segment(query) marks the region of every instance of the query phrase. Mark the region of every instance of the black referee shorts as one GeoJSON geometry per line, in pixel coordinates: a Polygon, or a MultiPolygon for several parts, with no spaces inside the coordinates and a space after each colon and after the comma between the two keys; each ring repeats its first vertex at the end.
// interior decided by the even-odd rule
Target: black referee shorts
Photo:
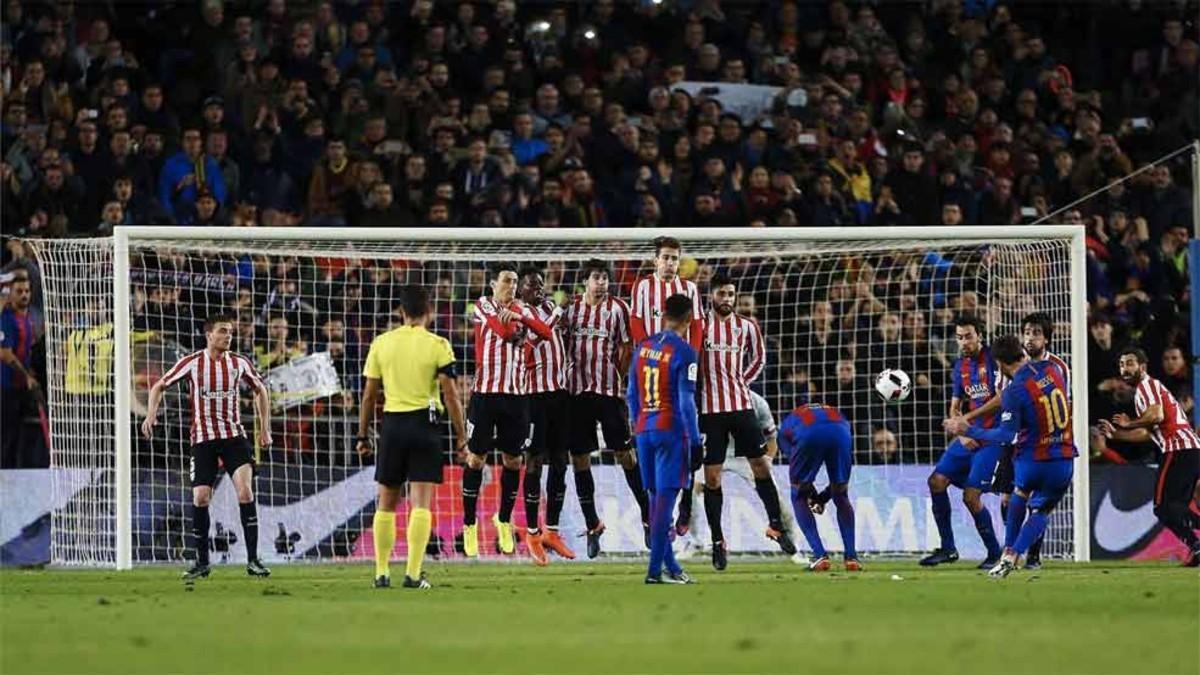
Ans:
{"type": "Polygon", "coordinates": [[[735,456],[754,459],[764,456],[766,443],[753,410],[699,415],[699,429],[705,437],[705,446],[704,465],[720,465],[725,461],[730,437],[735,440],[735,456]]]}
{"type": "Polygon", "coordinates": [[[430,422],[428,409],[406,412],[384,412],[380,442],[375,465],[375,482],[391,487],[397,487],[406,482],[442,483],[443,445],[439,426],[430,422]]]}
{"type": "Polygon", "coordinates": [[[1190,448],[1163,454],[1158,473],[1154,498],[1154,506],[1157,514],[1163,504],[1174,502],[1188,504],[1193,497],[1196,483],[1200,478],[1200,449],[1190,448]]]}
{"type": "Polygon", "coordinates": [[[242,435],[234,438],[218,439],[191,445],[189,474],[192,486],[207,486],[211,487],[215,484],[218,473],[218,459],[223,463],[226,473],[231,477],[240,466],[253,463],[253,452],[249,440],[242,435]]]}
{"type": "Polygon", "coordinates": [[[532,395],[529,406],[531,422],[531,435],[527,450],[530,455],[539,457],[545,461],[560,459],[565,460],[569,441],[568,407],[569,403],[569,395],[562,391],[536,393],[532,395]]]}
{"type": "Polygon", "coordinates": [[[598,450],[599,446],[596,428],[599,423],[604,440],[605,448],[616,452],[632,450],[633,446],[627,407],[625,401],[621,398],[590,393],[572,395],[570,402],[571,436],[570,451],[571,455],[586,455],[598,450]]]}
{"type": "Polygon", "coordinates": [[[494,449],[511,456],[519,456],[524,450],[529,438],[529,401],[523,396],[508,394],[472,394],[468,408],[468,423],[469,447],[471,452],[478,455],[483,455],[494,449]]]}

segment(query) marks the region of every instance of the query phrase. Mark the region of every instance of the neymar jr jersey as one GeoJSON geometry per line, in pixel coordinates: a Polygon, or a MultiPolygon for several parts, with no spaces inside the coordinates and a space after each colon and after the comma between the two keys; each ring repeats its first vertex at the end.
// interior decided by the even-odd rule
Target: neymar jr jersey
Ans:
{"type": "Polygon", "coordinates": [[[1002,394],[1002,410],[998,427],[991,429],[973,427],[967,431],[967,436],[982,441],[1015,444],[1015,459],[1027,461],[1044,461],[1074,458],[1077,454],[1073,437],[1071,413],[1064,376],[1058,366],[1048,361],[1031,361],[1020,368],[1002,394]]]}
{"type": "Polygon", "coordinates": [[[651,431],[674,431],[697,443],[700,437],[695,401],[695,388],[698,368],[695,350],[674,332],[667,329],[639,343],[634,351],[629,373],[626,399],[636,434],[651,431]]]}
{"type": "MultiPolygon", "coordinates": [[[[1005,380],[988,347],[983,347],[975,356],[963,356],[955,361],[952,372],[953,388],[953,396],[963,401],[962,414],[966,414],[984,405],[1005,387],[1005,380]]],[[[987,415],[972,420],[972,425],[977,425],[983,428],[991,428],[995,423],[995,415],[987,415]]]]}

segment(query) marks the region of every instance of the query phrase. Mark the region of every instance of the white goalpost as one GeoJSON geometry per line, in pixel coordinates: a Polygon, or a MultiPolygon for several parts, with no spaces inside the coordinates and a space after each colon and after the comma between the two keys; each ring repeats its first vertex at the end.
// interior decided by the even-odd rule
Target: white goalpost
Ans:
{"type": "MultiPolygon", "coordinates": [[[[272,392],[273,448],[256,448],[259,549],[266,561],[350,561],[372,557],[373,465],[353,452],[363,362],[371,339],[399,321],[395,298],[403,285],[417,283],[430,287],[434,314],[430,330],[449,338],[460,363],[460,393],[468,397],[474,357],[469,318],[474,301],[487,292],[487,266],[504,261],[545,269],[547,295],[561,300],[581,291],[577,270],[590,258],[604,259],[613,271],[610,292],[627,300],[634,280],[652,271],[653,238],[666,235],[683,242],[682,276],[696,281],[707,305],[708,279],[721,271],[739,283],[738,312],[757,319],[768,342],[768,365],[752,387],[767,399],[778,422],[800,401],[821,401],[841,408],[854,426],[855,464],[851,490],[858,516],[858,547],[868,553],[911,555],[937,546],[925,480],[947,442],[940,426],[950,399],[950,365],[957,356],[952,323],[956,313],[975,313],[986,321],[988,340],[1019,331],[1022,315],[1046,311],[1056,324],[1051,349],[1071,366],[1073,432],[1079,451],[1072,489],[1051,518],[1043,555],[1086,562],[1090,544],[1084,229],[1075,226],[983,227],[632,229],[581,230],[118,227],[110,239],[32,240],[44,282],[52,470],[55,475],[50,554],[55,565],[131,568],[134,564],[181,562],[190,552],[186,389],[176,388],[164,400],[157,434],[147,441],[136,434],[148,388],[178,357],[203,347],[203,319],[220,311],[236,317],[234,349],[255,361],[272,392]],[[885,368],[902,368],[913,378],[914,393],[904,404],[886,404],[871,393],[874,375],[885,368]]],[[[638,509],[609,451],[593,457],[597,507],[608,528],[603,543],[606,554],[644,553],[638,509]]],[[[766,521],[752,486],[726,485],[725,529],[731,552],[766,555],[778,551],[762,534],[766,521]]],[[[461,556],[460,468],[454,459],[447,429],[444,482],[435,496],[431,553],[441,560],[461,556]]],[[[245,560],[231,481],[220,477],[212,501],[214,562],[245,560]]],[[[491,510],[498,500],[498,471],[489,471],[479,498],[480,550],[492,556],[491,510]]],[[[582,520],[569,475],[561,525],[563,536],[582,553],[582,520]]],[[[960,552],[983,551],[960,503],[954,509],[960,552]]],[[[776,462],[776,481],[787,494],[787,465],[776,462]]],[[[242,410],[248,431],[256,423],[246,394],[242,410]]],[[[836,531],[830,513],[818,519],[825,536],[836,531]]],[[[519,499],[512,523],[523,530],[525,510],[519,499]]],[[[703,512],[693,525],[704,536],[703,512]]]]}

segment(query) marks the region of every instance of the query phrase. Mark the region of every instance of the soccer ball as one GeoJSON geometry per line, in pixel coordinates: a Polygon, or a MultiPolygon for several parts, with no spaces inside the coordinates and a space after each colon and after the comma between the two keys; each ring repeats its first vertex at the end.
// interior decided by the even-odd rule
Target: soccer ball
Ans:
{"type": "Polygon", "coordinates": [[[911,392],[911,379],[907,373],[899,369],[885,369],[878,376],[875,382],[875,389],[878,395],[886,402],[895,403],[905,400],[911,392]]]}

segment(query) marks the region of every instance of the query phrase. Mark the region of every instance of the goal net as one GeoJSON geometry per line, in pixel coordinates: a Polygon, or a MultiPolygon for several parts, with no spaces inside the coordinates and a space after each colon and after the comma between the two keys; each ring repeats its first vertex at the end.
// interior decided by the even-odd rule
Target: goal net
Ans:
{"type": "MultiPolygon", "coordinates": [[[[767,366],[752,387],[767,399],[778,422],[799,402],[820,401],[839,407],[853,424],[856,463],[850,489],[857,510],[859,551],[912,554],[938,546],[925,480],[948,441],[940,429],[950,399],[950,367],[957,355],[952,318],[961,311],[984,318],[989,339],[1018,331],[1023,314],[1045,311],[1056,321],[1052,349],[1077,371],[1085,367],[1081,244],[1073,227],[1033,229],[757,230],[677,231],[474,231],[126,228],[111,239],[34,241],[45,284],[52,467],[55,471],[51,558],[58,565],[109,565],[177,561],[191,555],[187,384],[168,390],[153,438],[139,436],[149,388],[179,357],[204,347],[203,321],[220,311],[236,316],[234,350],[253,359],[271,389],[273,448],[255,448],[261,553],[267,561],[370,559],[375,491],[372,461],[354,450],[364,359],[372,338],[401,321],[396,299],[402,285],[418,283],[430,288],[434,315],[429,329],[451,340],[461,367],[459,391],[468,398],[475,359],[470,318],[476,299],[488,293],[486,268],[502,260],[543,267],[549,296],[570,296],[582,292],[581,263],[594,256],[612,263],[611,293],[628,300],[636,279],[653,272],[653,236],[669,232],[684,243],[680,275],[696,282],[707,304],[708,280],[723,271],[739,282],[738,312],[757,319],[767,339],[767,366]],[[874,377],[885,368],[903,368],[913,379],[913,394],[901,404],[885,404],[873,392],[874,377]]],[[[608,528],[602,544],[607,554],[644,554],[639,512],[609,451],[593,455],[598,510],[608,528]]],[[[763,536],[767,521],[751,483],[732,475],[725,482],[725,532],[731,552],[772,553],[778,548],[763,536]]],[[[1075,485],[1051,520],[1044,550],[1048,556],[1087,559],[1086,461],[1078,461],[1075,485]]],[[[461,555],[460,465],[453,454],[447,424],[444,481],[436,493],[431,554],[444,560],[461,555]]],[[[213,561],[245,560],[232,481],[220,477],[211,504],[213,561]]],[[[499,504],[499,460],[492,458],[479,501],[481,554],[496,555],[490,517],[499,504]]],[[[561,524],[562,535],[581,551],[583,523],[570,478],[561,524]]],[[[963,556],[984,557],[966,509],[956,505],[954,524],[963,556]]],[[[1076,439],[1086,439],[1085,374],[1073,372],[1076,439]]],[[[818,518],[826,543],[841,547],[831,515],[818,518]]],[[[240,401],[247,430],[257,423],[247,390],[240,401]]],[[[777,485],[787,495],[786,466],[780,457],[775,468],[777,485]]],[[[703,509],[696,509],[696,540],[706,541],[703,509]]],[[[519,530],[527,522],[519,499],[512,520],[519,530]]]]}

